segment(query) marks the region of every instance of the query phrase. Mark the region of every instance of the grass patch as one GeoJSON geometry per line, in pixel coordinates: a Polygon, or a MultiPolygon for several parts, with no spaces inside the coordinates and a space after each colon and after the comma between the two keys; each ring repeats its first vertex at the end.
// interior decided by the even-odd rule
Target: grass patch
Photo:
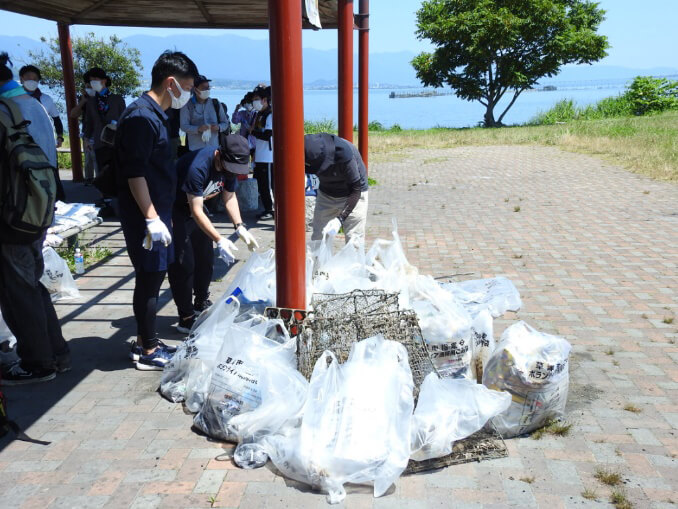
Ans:
{"type": "Polygon", "coordinates": [[[530,484],[534,483],[535,479],[534,475],[529,477],[523,477],[519,479],[519,480],[528,484],[530,484]]]}
{"type": "Polygon", "coordinates": [[[314,134],[326,132],[336,134],[338,131],[337,126],[334,120],[325,118],[320,120],[314,121],[304,121],[304,130],[305,134],[314,134]]]}
{"type": "Polygon", "coordinates": [[[666,317],[663,319],[663,323],[668,324],[672,324],[674,322],[674,318],[672,317],[666,317]]]}
{"type": "Polygon", "coordinates": [[[570,432],[573,425],[568,423],[557,421],[552,420],[547,422],[545,426],[535,431],[531,435],[533,439],[537,440],[542,439],[544,435],[548,434],[556,436],[567,436],[570,432]]]}
{"type": "MultiPolygon", "coordinates": [[[[93,247],[91,248],[80,248],[83,257],[85,269],[107,259],[113,254],[109,248],[105,247],[93,247]]],[[[70,271],[75,275],[75,263],[74,258],[75,252],[75,248],[57,248],[56,250],[61,257],[67,262],[70,271]]]]}
{"type": "Polygon", "coordinates": [[[616,509],[631,509],[634,507],[627,498],[625,493],[620,490],[613,490],[610,496],[610,503],[613,504],[616,509]]]}
{"type": "Polygon", "coordinates": [[[615,354],[615,351],[611,348],[609,348],[609,349],[605,351],[605,354],[609,356],[611,356],[615,354]]]}
{"type": "Polygon", "coordinates": [[[581,496],[586,499],[595,501],[597,500],[597,496],[596,491],[588,488],[581,492],[581,496]]]}
{"type": "Polygon", "coordinates": [[[623,408],[623,410],[634,413],[641,413],[642,411],[643,410],[630,403],[627,403],[623,408]]]}
{"type": "Polygon", "coordinates": [[[515,212],[520,212],[521,208],[520,206],[515,206],[513,210],[515,212]]]}
{"type": "Polygon", "coordinates": [[[395,154],[404,154],[411,149],[433,150],[469,146],[510,145],[535,145],[552,146],[568,151],[599,155],[634,172],[661,180],[678,181],[678,110],[652,115],[605,118],[596,120],[574,120],[566,124],[507,127],[494,129],[476,128],[453,129],[449,128],[436,128],[424,130],[380,131],[371,132],[370,154],[374,157],[373,161],[392,161],[395,154]]]}
{"type": "Polygon", "coordinates": [[[616,486],[621,485],[622,481],[621,475],[617,472],[611,471],[601,468],[597,468],[593,477],[603,484],[610,486],[616,486]]]}
{"type": "Polygon", "coordinates": [[[369,177],[368,178],[368,186],[371,187],[378,185],[378,181],[376,179],[369,177]]]}
{"type": "Polygon", "coordinates": [[[619,361],[615,360],[613,360],[613,365],[617,367],[620,365],[619,361]]]}

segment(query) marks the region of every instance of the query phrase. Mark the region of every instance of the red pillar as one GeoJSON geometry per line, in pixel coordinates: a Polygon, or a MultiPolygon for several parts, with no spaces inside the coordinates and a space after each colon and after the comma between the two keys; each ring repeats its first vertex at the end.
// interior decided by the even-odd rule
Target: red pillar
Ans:
{"type": "Polygon", "coordinates": [[[368,169],[368,104],[369,80],[369,0],[359,0],[359,67],[359,111],[358,115],[359,139],[359,149],[366,168],[368,169]]]}
{"type": "Polygon", "coordinates": [[[338,0],[338,135],[348,141],[353,142],[353,29],[354,21],[353,0],[338,0]]]}
{"type": "Polygon", "coordinates": [[[304,132],[302,42],[302,13],[300,0],[269,0],[269,29],[273,114],[275,209],[275,227],[277,306],[300,309],[306,309],[305,269],[306,256],[305,247],[305,199],[303,183],[304,179],[304,132]]]}
{"type": "Polygon", "coordinates": [[[69,113],[76,105],[76,93],[72,49],[69,26],[68,23],[58,22],[58,33],[60,46],[65,93],[67,115],[72,167],[72,177],[74,182],[81,182],[83,179],[83,174],[78,120],[70,117],[69,113]]]}

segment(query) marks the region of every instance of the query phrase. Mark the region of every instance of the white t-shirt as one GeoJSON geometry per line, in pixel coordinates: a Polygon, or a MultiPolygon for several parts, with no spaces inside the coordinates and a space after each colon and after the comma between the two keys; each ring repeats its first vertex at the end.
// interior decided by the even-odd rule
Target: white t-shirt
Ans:
{"type": "Polygon", "coordinates": [[[59,113],[53,100],[49,95],[42,93],[39,100],[44,107],[48,114],[51,118],[58,117],[59,113]]]}
{"type": "MultiPolygon", "coordinates": [[[[271,136],[270,143],[270,147],[268,141],[256,138],[255,147],[255,158],[254,156],[255,163],[273,163],[273,139],[271,136]]],[[[271,111],[267,117],[264,129],[267,130],[273,130],[273,114],[271,111]]]]}

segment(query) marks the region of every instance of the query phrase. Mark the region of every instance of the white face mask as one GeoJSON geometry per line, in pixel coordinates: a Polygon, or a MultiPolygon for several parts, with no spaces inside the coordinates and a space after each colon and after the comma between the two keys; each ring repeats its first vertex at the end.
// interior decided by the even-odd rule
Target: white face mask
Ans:
{"type": "Polygon", "coordinates": [[[90,80],[90,85],[95,92],[100,92],[102,91],[104,87],[102,82],[98,80],[90,80]]]}
{"type": "Polygon", "coordinates": [[[261,111],[262,107],[263,107],[262,102],[261,100],[254,100],[252,104],[254,110],[255,109],[257,111],[261,111]]]}
{"type": "Polygon", "coordinates": [[[198,90],[197,92],[199,97],[204,100],[209,98],[210,96],[210,91],[209,89],[207,90],[198,90]]]}
{"type": "Polygon", "coordinates": [[[87,95],[91,97],[93,97],[95,95],[95,91],[90,87],[86,87],[85,90],[87,95]]]}
{"type": "Polygon", "coordinates": [[[36,90],[38,88],[39,84],[37,81],[33,80],[27,80],[23,82],[23,86],[27,91],[32,92],[36,90]]]}
{"type": "Polygon", "coordinates": [[[245,107],[248,112],[252,110],[253,108],[252,104],[248,103],[247,104],[246,102],[245,107]]]}
{"type": "Polygon", "coordinates": [[[177,98],[171,88],[167,89],[172,101],[171,107],[175,109],[181,109],[190,99],[191,95],[190,91],[187,91],[182,88],[177,80],[173,76],[172,79],[179,90],[181,95],[177,98]]]}

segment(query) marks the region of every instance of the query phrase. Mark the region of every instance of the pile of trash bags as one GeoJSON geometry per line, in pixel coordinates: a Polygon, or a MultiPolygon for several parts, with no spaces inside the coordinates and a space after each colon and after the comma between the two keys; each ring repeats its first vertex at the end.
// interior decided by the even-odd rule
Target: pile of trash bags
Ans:
{"type": "Polygon", "coordinates": [[[334,254],[330,238],[310,244],[307,263],[309,311],[314,293],[336,294],[375,289],[398,293],[399,307],[416,311],[424,339],[437,373],[431,373],[423,380],[416,403],[413,396],[414,383],[405,346],[380,334],[354,342],[348,360],[341,365],[330,349],[317,359],[309,381],[297,371],[296,340],[290,337],[282,321],[263,317],[264,308],[275,304],[275,260],[273,251],[252,254],[223,296],[197,320],[192,332],[163,372],[159,391],[171,401],[182,402],[194,414],[194,427],[216,439],[237,442],[233,460],[245,469],[263,466],[269,458],[282,474],[325,492],[332,504],[345,498],[345,483],[372,484],[375,496],[383,495],[413,460],[420,461],[451,455],[454,444],[487,427],[494,427],[504,438],[524,434],[563,416],[567,397],[569,343],[564,339],[539,332],[520,321],[506,329],[497,343],[494,338],[493,319],[522,306],[518,290],[504,277],[441,284],[417,271],[407,260],[395,227],[392,240],[377,240],[367,253],[361,245],[349,243],[334,254]]]}

